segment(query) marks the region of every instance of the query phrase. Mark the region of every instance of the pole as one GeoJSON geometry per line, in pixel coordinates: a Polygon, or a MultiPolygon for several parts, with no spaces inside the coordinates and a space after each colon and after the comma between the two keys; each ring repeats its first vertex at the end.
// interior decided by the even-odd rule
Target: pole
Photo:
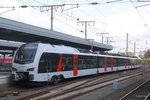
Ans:
{"type": "Polygon", "coordinates": [[[107,45],[108,45],[110,37],[106,37],[107,41],[107,45]]]}
{"type": "Polygon", "coordinates": [[[127,32],[126,43],[126,54],[128,57],[128,34],[127,32]]]}
{"type": "Polygon", "coordinates": [[[76,23],[80,23],[85,25],[85,39],[87,39],[87,24],[94,23],[96,22],[94,21],[79,21],[76,23]]]}
{"type": "Polygon", "coordinates": [[[85,39],[87,39],[87,22],[85,22],[85,39]]]}
{"type": "MultiPolygon", "coordinates": [[[[30,6],[33,7],[40,7],[41,12],[45,12],[43,11],[49,12],[50,9],[51,13],[51,27],[50,25],[52,32],[53,30],[53,24],[54,16],[53,18],[54,13],[53,15],[54,10],[54,8],[57,12],[58,8],[61,8],[61,12],[69,10],[74,8],[78,8],[79,5],[78,4],[63,4],[61,5],[50,5],[36,6],[30,6]],[[64,6],[69,6],[70,5],[71,7],[71,8],[64,9],[64,6]],[[75,7],[73,7],[71,6],[75,5],[75,7]]],[[[25,7],[29,7],[27,6],[22,6],[25,7]]]]}
{"type": "Polygon", "coordinates": [[[51,6],[51,29],[53,32],[53,6],[51,6]]]}
{"type": "Polygon", "coordinates": [[[103,43],[103,38],[104,32],[102,35],[102,45],[103,43]]]}
{"type": "Polygon", "coordinates": [[[91,52],[93,52],[93,45],[94,39],[87,39],[87,40],[91,46],[90,51],[91,52]]]}
{"type": "Polygon", "coordinates": [[[136,42],[134,42],[134,55],[135,57],[136,49],[136,42]]]}
{"type": "Polygon", "coordinates": [[[96,33],[102,35],[102,45],[104,41],[103,42],[104,36],[104,34],[110,34],[108,33],[96,33]]]}
{"type": "Polygon", "coordinates": [[[111,40],[113,40],[113,37],[107,37],[107,45],[112,42],[116,42],[111,40]]]}

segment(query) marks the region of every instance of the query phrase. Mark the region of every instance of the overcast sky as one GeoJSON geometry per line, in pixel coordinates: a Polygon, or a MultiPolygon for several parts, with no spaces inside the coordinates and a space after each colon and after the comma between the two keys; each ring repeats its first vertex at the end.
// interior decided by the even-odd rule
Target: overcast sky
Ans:
{"type": "MultiPolygon", "coordinates": [[[[22,5],[35,6],[42,6],[43,4],[48,5],[52,5],[73,4],[79,4],[79,7],[65,11],[63,10],[67,9],[77,6],[75,5],[67,5],[63,7],[61,7],[55,8],[54,13],[54,30],[57,31],[76,36],[83,38],[84,38],[84,24],[77,24],[77,19],[78,17],[80,21],[95,21],[95,23],[90,23],[88,26],[87,32],[88,34],[87,38],[93,39],[98,42],[101,42],[101,36],[99,36],[95,33],[109,33],[109,36],[113,42],[109,43],[114,46],[114,50],[112,52],[124,51],[126,47],[126,35],[128,32],[129,36],[129,51],[133,51],[134,46],[134,42],[136,42],[136,46],[137,50],[135,51],[142,51],[149,48],[150,36],[150,6],[144,6],[140,7],[141,5],[145,5],[150,4],[150,2],[137,2],[137,0],[133,0],[133,3],[130,2],[130,0],[0,0],[0,6],[1,6],[5,7],[0,9],[0,17],[3,17],[15,20],[26,23],[45,28],[50,29],[50,11],[46,12],[41,12],[39,7],[34,7],[22,8],[18,7],[22,5]],[[97,5],[91,5],[89,4],[93,2],[101,3],[97,5]],[[13,8],[5,8],[6,7],[13,7],[11,6],[15,6],[15,10],[10,10],[13,8]],[[82,30],[83,32],[80,31],[82,30]]],[[[107,38],[107,35],[103,36],[107,38]]],[[[150,0],[146,0],[144,1],[148,1],[150,0]]]]}

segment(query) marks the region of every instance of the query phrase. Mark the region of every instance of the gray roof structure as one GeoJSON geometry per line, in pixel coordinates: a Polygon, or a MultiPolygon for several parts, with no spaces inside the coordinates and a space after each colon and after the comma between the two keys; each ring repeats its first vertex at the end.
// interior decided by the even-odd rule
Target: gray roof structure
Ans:
{"type": "Polygon", "coordinates": [[[0,50],[15,50],[23,44],[25,43],[16,42],[12,41],[0,40],[0,50]]]}
{"type": "MultiPolygon", "coordinates": [[[[54,31],[53,31],[39,27],[19,22],[4,18],[0,17],[0,39],[5,40],[11,41],[26,42],[35,42],[39,41],[40,42],[60,45],[60,44],[68,46],[76,47],[77,48],[90,49],[91,47],[89,41],[82,38],[77,37],[62,33],[54,31]]],[[[112,47],[113,46],[100,43],[94,41],[93,44],[93,50],[96,51],[105,51],[112,50],[112,47]]],[[[10,45],[10,47],[13,47],[14,44],[10,45]]],[[[0,46],[5,46],[1,44],[0,42],[0,46]]]]}

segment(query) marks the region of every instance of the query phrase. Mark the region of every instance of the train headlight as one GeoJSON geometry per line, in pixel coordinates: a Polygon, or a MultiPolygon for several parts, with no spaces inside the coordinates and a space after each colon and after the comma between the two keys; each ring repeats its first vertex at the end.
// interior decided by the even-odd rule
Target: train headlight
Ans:
{"type": "Polygon", "coordinates": [[[34,71],[34,68],[30,68],[28,69],[26,70],[28,71],[34,71]]]}
{"type": "Polygon", "coordinates": [[[17,69],[12,67],[12,71],[17,71],[17,69]]]}

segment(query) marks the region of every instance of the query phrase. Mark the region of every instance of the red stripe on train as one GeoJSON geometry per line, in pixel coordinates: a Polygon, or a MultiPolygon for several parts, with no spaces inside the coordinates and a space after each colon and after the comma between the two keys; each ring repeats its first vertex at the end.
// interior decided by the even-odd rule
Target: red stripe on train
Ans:
{"type": "Polygon", "coordinates": [[[73,75],[76,76],[78,75],[78,55],[73,55],[73,75]]]}
{"type": "Polygon", "coordinates": [[[111,58],[111,71],[113,71],[114,63],[113,58],[111,58]]]}
{"type": "Polygon", "coordinates": [[[107,71],[107,57],[104,57],[104,71],[107,71]]]}
{"type": "Polygon", "coordinates": [[[62,70],[62,55],[60,55],[59,60],[59,62],[57,68],[57,72],[61,72],[62,70]]]}

